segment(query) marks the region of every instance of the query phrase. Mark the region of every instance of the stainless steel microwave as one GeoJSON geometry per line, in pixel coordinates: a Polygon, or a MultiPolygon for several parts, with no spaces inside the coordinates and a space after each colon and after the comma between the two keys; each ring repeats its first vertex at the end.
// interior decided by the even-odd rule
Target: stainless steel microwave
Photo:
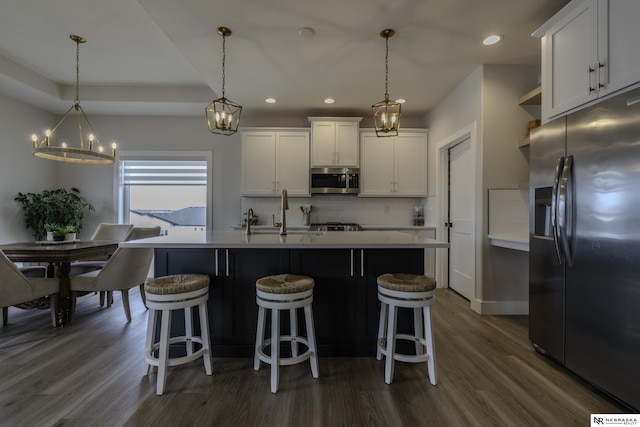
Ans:
{"type": "Polygon", "coordinates": [[[311,194],[358,194],[359,190],[359,168],[313,168],[310,170],[311,176],[311,194]]]}

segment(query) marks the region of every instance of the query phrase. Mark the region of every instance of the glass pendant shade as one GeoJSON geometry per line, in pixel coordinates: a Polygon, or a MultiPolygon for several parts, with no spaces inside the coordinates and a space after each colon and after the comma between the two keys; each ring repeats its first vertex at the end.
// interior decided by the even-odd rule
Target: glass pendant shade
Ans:
{"type": "Polygon", "coordinates": [[[242,106],[230,100],[225,97],[225,71],[226,49],[225,45],[226,37],[232,34],[231,30],[225,27],[218,27],[217,31],[223,38],[222,76],[222,97],[214,100],[205,109],[208,127],[211,133],[226,135],[231,135],[236,133],[240,122],[240,118],[242,110],[242,106]]]}
{"type": "Polygon", "coordinates": [[[114,163],[116,152],[116,145],[114,141],[111,145],[111,153],[106,153],[94,129],[80,104],[79,97],[79,43],[85,43],[85,39],[76,35],[69,35],[76,44],[76,97],[73,105],[69,108],[52,128],[45,130],[43,138],[33,133],[31,137],[33,145],[33,152],[35,156],[51,160],[74,163],[93,164],[109,164],[114,163]],[[65,130],[62,133],[71,137],[76,126],[78,134],[78,141],[74,146],[61,139],[56,137],[56,131],[65,130]],[[64,121],[75,110],[76,120],[64,121]],[[70,123],[70,131],[63,128],[70,123]],[[85,137],[84,131],[88,131],[85,137]]]}
{"type": "Polygon", "coordinates": [[[401,104],[397,102],[386,99],[378,103],[377,103],[372,106],[376,135],[380,137],[397,136],[400,127],[401,109],[401,104]]]}
{"type": "Polygon", "coordinates": [[[225,135],[231,135],[237,131],[239,125],[242,107],[234,102],[223,97],[212,101],[206,108],[207,123],[210,132],[213,133],[225,135]]]}
{"type": "Polygon", "coordinates": [[[401,104],[395,101],[389,100],[388,87],[388,39],[396,33],[393,29],[385,29],[379,35],[385,39],[386,44],[385,57],[385,96],[384,100],[377,103],[372,106],[375,130],[378,137],[386,137],[397,136],[400,127],[401,109],[401,104]]]}

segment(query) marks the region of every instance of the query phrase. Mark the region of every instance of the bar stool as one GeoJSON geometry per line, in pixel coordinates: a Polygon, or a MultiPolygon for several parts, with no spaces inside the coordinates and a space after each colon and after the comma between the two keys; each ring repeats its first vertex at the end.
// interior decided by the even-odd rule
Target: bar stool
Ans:
{"type": "Polygon", "coordinates": [[[254,362],[254,370],[260,370],[261,361],[271,365],[271,392],[276,394],[279,384],[279,367],[304,362],[309,358],[313,377],[318,378],[319,374],[312,308],[314,280],[310,277],[290,274],[280,274],[282,275],[269,276],[258,279],[256,283],[256,300],[259,307],[254,362]],[[289,310],[290,316],[290,335],[280,335],[280,310],[289,310]],[[297,320],[297,308],[304,308],[306,331],[307,338],[298,335],[297,320]],[[271,338],[265,340],[265,318],[267,309],[271,309],[271,338]],[[280,343],[284,341],[291,342],[291,357],[280,357],[280,343]],[[298,343],[300,343],[307,347],[306,351],[299,355],[298,343]],[[270,347],[270,356],[265,353],[266,347],[270,347]]]}
{"type": "Polygon", "coordinates": [[[207,309],[207,302],[209,294],[209,276],[198,274],[182,274],[149,279],[143,284],[149,313],[145,349],[144,375],[149,375],[150,366],[158,366],[157,387],[157,395],[163,395],[166,383],[167,367],[181,365],[203,357],[206,375],[212,375],[212,366],[207,309]],[[184,309],[185,336],[170,337],[172,310],[184,309]],[[178,357],[169,357],[169,346],[178,343],[184,343],[186,348],[186,356],[178,357]],[[194,306],[198,306],[201,332],[201,336],[193,336],[192,310],[194,306]],[[161,321],[159,342],[155,342],[158,318],[156,311],[160,312],[161,321]],[[200,348],[194,351],[194,343],[200,343],[200,348]]]}
{"type": "Polygon", "coordinates": [[[377,277],[378,291],[378,298],[381,302],[376,359],[381,360],[383,354],[386,358],[385,363],[385,383],[391,384],[394,373],[394,360],[413,363],[427,362],[430,381],[433,386],[437,384],[435,347],[434,343],[431,316],[431,307],[435,300],[436,280],[423,275],[396,273],[387,273],[377,277]],[[414,308],[414,335],[396,333],[397,308],[414,308]],[[415,341],[416,355],[396,353],[396,340],[404,340],[415,341]]]}

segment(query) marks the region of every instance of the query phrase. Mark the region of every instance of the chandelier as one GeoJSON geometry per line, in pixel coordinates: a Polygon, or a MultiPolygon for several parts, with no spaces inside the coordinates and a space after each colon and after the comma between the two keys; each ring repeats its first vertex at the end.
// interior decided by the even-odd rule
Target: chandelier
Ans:
{"type": "Polygon", "coordinates": [[[400,126],[401,108],[401,104],[397,102],[389,100],[388,87],[388,39],[396,33],[393,29],[385,29],[379,35],[386,39],[385,70],[385,99],[377,103],[372,106],[376,135],[379,137],[384,137],[397,136],[400,126]]]}
{"type": "Polygon", "coordinates": [[[242,106],[232,101],[225,98],[225,64],[226,54],[225,43],[226,37],[232,34],[231,30],[225,27],[217,27],[218,34],[222,35],[223,41],[222,72],[222,97],[214,100],[205,109],[209,131],[216,134],[229,135],[236,133],[239,125],[242,106]]]}
{"type": "Polygon", "coordinates": [[[40,137],[34,133],[31,137],[33,144],[33,154],[39,157],[52,160],[74,163],[95,164],[109,164],[114,162],[116,150],[116,144],[114,141],[111,146],[112,150],[111,154],[106,153],[84,111],[80,105],[79,96],[79,45],[86,42],[85,38],[75,35],[68,36],[76,43],[76,75],[75,98],[74,103],[64,114],[52,128],[46,130],[43,138],[39,141],[40,137]],[[68,116],[73,109],[77,118],[77,124],[79,136],[79,143],[74,147],[63,141],[58,145],[53,144],[54,134],[68,116]],[[87,136],[87,142],[83,136],[83,121],[85,122],[90,132],[87,136]]]}

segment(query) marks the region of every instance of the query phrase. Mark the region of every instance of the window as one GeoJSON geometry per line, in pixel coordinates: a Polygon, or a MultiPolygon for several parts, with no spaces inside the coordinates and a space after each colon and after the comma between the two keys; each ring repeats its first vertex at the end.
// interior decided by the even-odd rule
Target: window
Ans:
{"type": "Polygon", "coordinates": [[[202,232],[210,227],[210,216],[211,198],[209,189],[211,180],[210,165],[210,153],[180,155],[180,153],[173,153],[166,155],[150,153],[132,154],[122,153],[119,157],[119,181],[118,190],[119,222],[132,224],[143,227],[161,226],[163,234],[176,233],[202,232]]]}

